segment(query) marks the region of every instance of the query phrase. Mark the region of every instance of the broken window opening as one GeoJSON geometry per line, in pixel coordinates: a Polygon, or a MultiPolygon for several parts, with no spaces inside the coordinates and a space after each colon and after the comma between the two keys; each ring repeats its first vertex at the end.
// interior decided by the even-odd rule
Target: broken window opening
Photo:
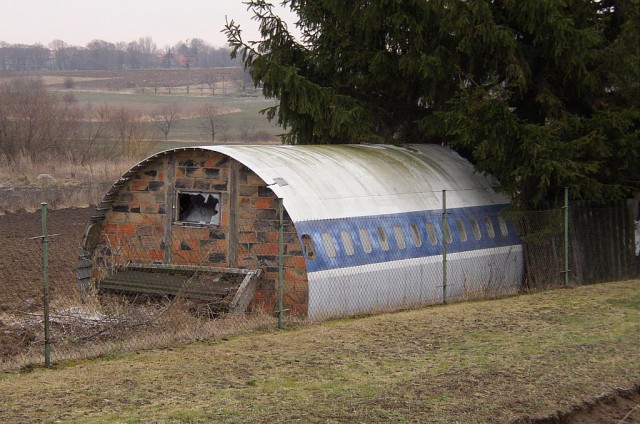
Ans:
{"type": "Polygon", "coordinates": [[[308,259],[313,260],[316,258],[315,247],[312,239],[310,235],[304,233],[301,237],[305,255],[308,259]]]}
{"type": "Polygon", "coordinates": [[[220,225],[220,194],[196,192],[178,192],[178,207],[179,207],[177,219],[178,222],[195,224],[210,225],[220,225]]]}

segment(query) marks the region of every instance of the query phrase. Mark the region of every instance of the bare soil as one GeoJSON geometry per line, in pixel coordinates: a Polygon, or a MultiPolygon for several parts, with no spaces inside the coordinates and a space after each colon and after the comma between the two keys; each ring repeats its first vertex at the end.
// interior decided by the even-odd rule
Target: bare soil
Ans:
{"type": "MultiPolygon", "coordinates": [[[[0,217],[0,312],[24,304],[40,305],[41,301],[43,275],[42,264],[42,247],[41,238],[33,238],[42,236],[42,213],[38,211],[34,213],[23,212],[6,214],[0,217]]],[[[47,216],[47,232],[50,236],[48,246],[49,267],[48,272],[52,296],[72,291],[75,287],[77,260],[84,227],[95,208],[72,208],[57,210],[49,210],[47,216]]]]}
{"type": "MultiPolygon", "coordinates": [[[[0,215],[0,315],[5,312],[17,313],[31,320],[36,319],[35,325],[13,327],[11,322],[4,322],[0,318],[0,357],[9,357],[18,353],[36,340],[39,318],[30,316],[39,314],[42,309],[43,278],[42,245],[41,239],[42,231],[42,215],[40,211],[34,213],[21,212],[0,215]]],[[[75,275],[78,254],[84,226],[94,208],[74,209],[49,210],[47,216],[47,233],[51,236],[48,245],[48,275],[52,299],[70,297],[75,291],[75,275]]]]}
{"type": "Polygon", "coordinates": [[[536,418],[524,417],[513,421],[512,424],[590,424],[613,423],[621,424],[640,423],[640,385],[630,389],[618,389],[612,392],[603,394],[593,399],[574,406],[568,411],[559,411],[548,416],[536,418]]]}

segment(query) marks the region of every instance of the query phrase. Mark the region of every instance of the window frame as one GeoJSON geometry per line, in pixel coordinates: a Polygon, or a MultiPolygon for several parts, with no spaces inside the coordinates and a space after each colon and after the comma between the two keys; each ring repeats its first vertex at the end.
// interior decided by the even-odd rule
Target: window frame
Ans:
{"type": "MultiPolygon", "coordinates": [[[[172,213],[172,224],[186,226],[220,228],[222,221],[222,216],[223,197],[221,192],[189,189],[175,189],[174,206],[172,213]],[[184,195],[195,196],[201,195],[201,196],[205,197],[204,205],[208,200],[205,195],[212,195],[217,201],[213,210],[218,213],[213,214],[212,217],[218,217],[214,222],[207,222],[199,221],[181,220],[183,212],[181,209],[181,200],[184,195]]],[[[190,203],[194,203],[192,199],[190,203]]]]}

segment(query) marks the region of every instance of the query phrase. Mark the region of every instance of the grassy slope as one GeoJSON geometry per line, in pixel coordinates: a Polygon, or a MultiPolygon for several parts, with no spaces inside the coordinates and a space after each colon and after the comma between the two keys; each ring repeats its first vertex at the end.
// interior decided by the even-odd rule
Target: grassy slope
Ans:
{"type": "Polygon", "coordinates": [[[199,344],[171,350],[151,351],[83,362],[55,369],[3,376],[0,385],[0,421],[66,420],[84,422],[208,421],[227,422],[355,422],[391,421],[396,422],[503,422],[525,414],[540,416],[617,387],[627,387],[640,381],[640,280],[553,291],[505,299],[451,305],[357,319],[330,322],[279,332],[248,335],[208,344],[199,344]]]}

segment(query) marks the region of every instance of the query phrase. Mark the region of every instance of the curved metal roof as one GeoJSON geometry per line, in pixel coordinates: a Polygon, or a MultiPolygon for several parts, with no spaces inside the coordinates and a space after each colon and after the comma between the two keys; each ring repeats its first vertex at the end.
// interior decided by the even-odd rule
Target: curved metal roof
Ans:
{"type": "Polygon", "coordinates": [[[450,149],[436,145],[412,145],[403,147],[387,145],[251,145],[235,146],[205,146],[172,149],[158,153],[142,161],[125,174],[109,191],[98,208],[98,216],[92,217],[100,219],[121,186],[146,164],[161,156],[184,150],[206,150],[227,155],[249,168],[267,183],[277,196],[283,198],[284,207],[294,222],[317,219],[325,219],[398,213],[442,208],[442,190],[447,190],[447,208],[509,203],[508,198],[499,191],[499,185],[495,179],[475,171],[473,165],[450,149]]]}
{"type": "Polygon", "coordinates": [[[450,149],[436,145],[413,145],[401,147],[388,145],[319,145],[283,146],[202,146],[201,148],[226,154],[249,168],[265,181],[279,197],[283,198],[284,206],[294,222],[315,219],[324,219],[397,213],[442,208],[442,190],[447,190],[447,208],[509,203],[508,198],[499,192],[499,183],[493,178],[476,172],[472,164],[450,149]]]}

